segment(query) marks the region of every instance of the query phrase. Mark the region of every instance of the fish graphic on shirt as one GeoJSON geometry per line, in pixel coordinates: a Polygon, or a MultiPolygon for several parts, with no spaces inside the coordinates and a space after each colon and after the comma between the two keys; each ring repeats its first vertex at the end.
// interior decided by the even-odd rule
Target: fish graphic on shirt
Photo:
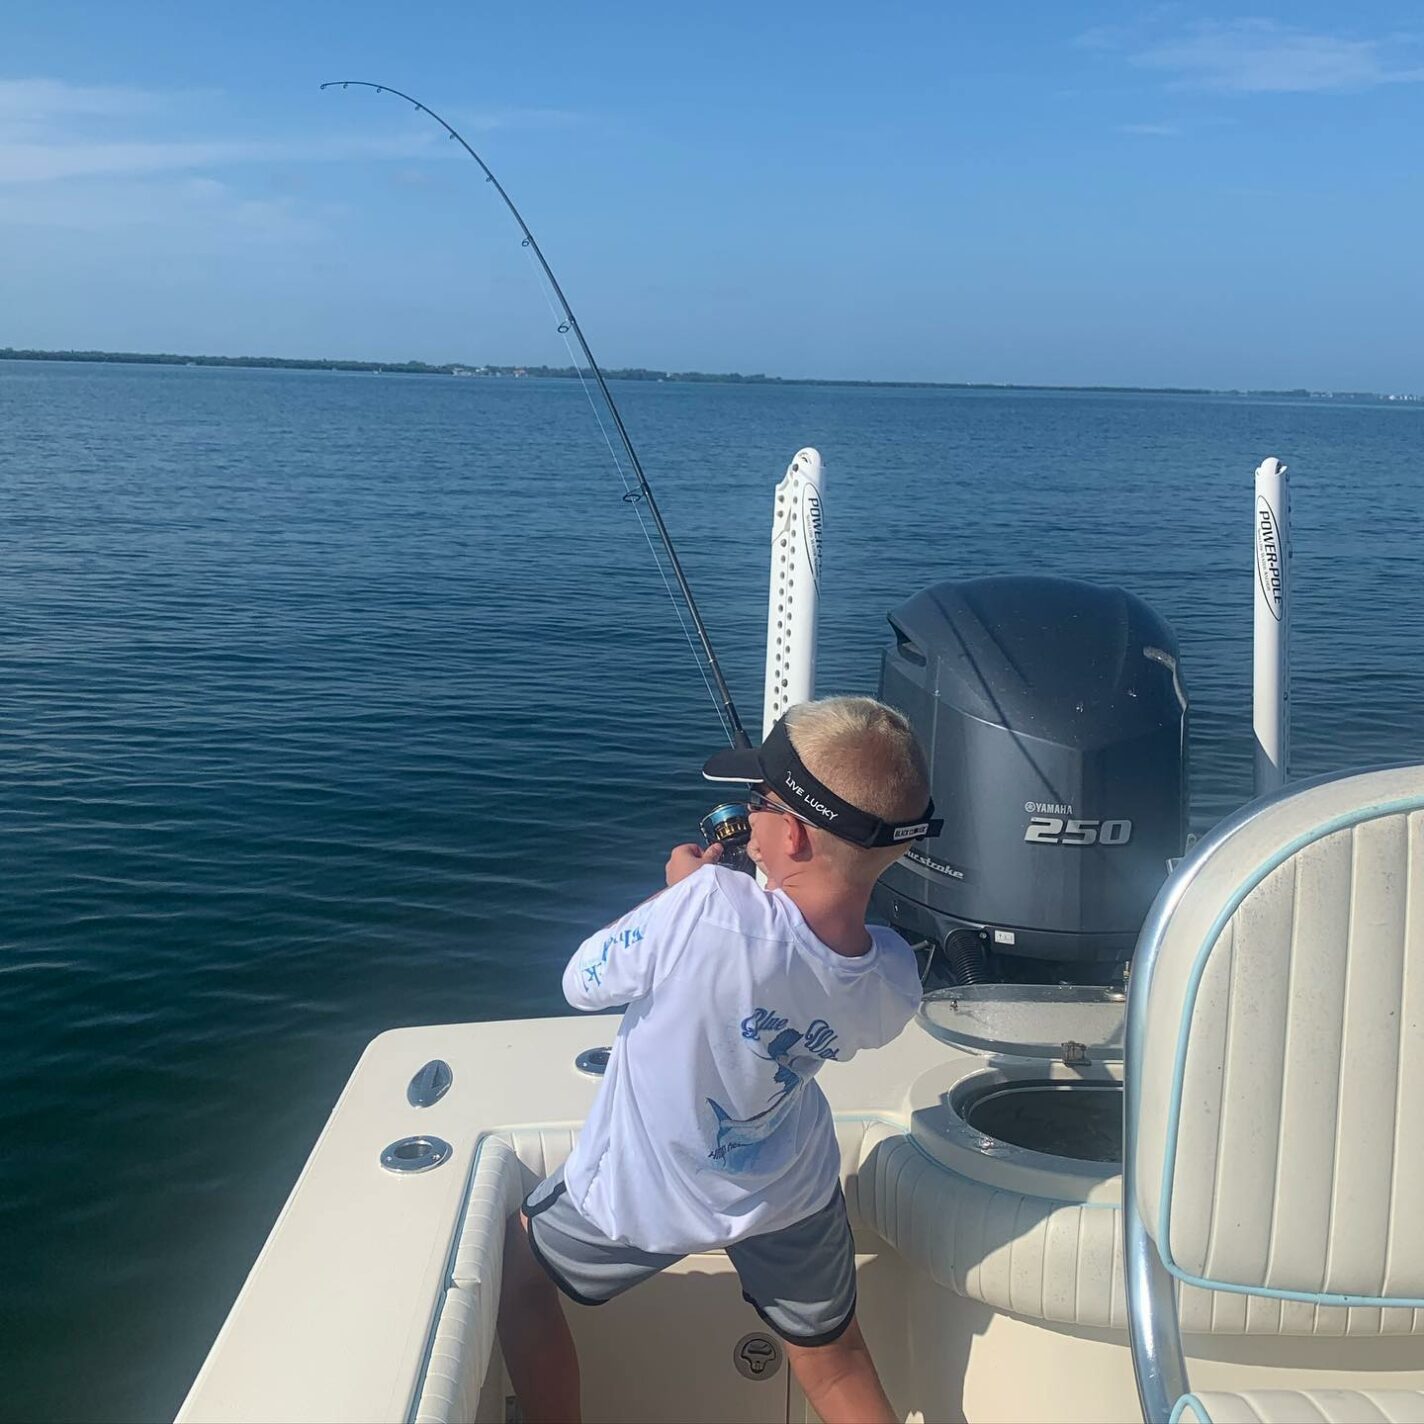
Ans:
{"type": "Polygon", "coordinates": [[[803,1036],[799,1031],[787,1028],[778,1033],[768,1046],[767,1054],[757,1054],[778,1066],[774,1081],[779,1091],[773,1094],[770,1106],[749,1118],[735,1118],[714,1099],[707,1098],[716,1122],[716,1142],[708,1157],[725,1170],[738,1171],[752,1164],[763,1141],[770,1136],[787,1114],[793,1097],[805,1078],[793,1065],[791,1053],[803,1036]]]}

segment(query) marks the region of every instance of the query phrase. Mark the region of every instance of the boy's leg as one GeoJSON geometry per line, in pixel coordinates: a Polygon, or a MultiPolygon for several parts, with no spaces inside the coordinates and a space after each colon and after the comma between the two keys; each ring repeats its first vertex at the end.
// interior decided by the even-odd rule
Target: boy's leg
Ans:
{"type": "Polygon", "coordinates": [[[825,1424],[893,1424],[895,1417],[856,1320],[855,1246],[844,1199],[839,1186],[825,1207],[793,1225],[731,1244],[726,1250],[741,1280],[745,1297],[781,1339],[799,1384],[825,1424]]]}
{"type": "Polygon", "coordinates": [[[507,1222],[498,1323],[499,1338],[508,1372],[527,1424],[577,1424],[581,1417],[579,1367],[572,1336],[564,1315],[556,1286],[534,1257],[527,1238],[527,1224],[522,1213],[516,1213],[507,1222]]]}
{"type": "Polygon", "coordinates": [[[526,1200],[523,1213],[511,1219],[506,1232],[506,1249],[499,1318],[499,1333],[511,1379],[528,1424],[575,1424],[581,1418],[578,1363],[573,1340],[558,1297],[560,1291],[582,1306],[598,1306],[680,1260],[681,1256],[655,1254],[612,1241],[576,1210],[569,1201],[561,1169],[539,1184],[526,1200]]]}
{"type": "Polygon", "coordinates": [[[788,1361],[802,1390],[824,1424],[895,1424],[898,1419],[883,1389],[858,1323],[853,1320],[837,1340],[825,1345],[805,1346],[783,1339],[788,1361]]]}

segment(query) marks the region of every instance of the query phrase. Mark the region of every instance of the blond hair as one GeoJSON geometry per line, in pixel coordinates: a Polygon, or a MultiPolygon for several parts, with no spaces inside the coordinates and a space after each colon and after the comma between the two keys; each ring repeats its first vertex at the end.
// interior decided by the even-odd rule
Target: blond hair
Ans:
{"type": "MultiPolygon", "coordinates": [[[[859,809],[887,821],[906,821],[922,815],[930,797],[927,763],[908,720],[899,711],[871,698],[843,696],[799,704],[787,711],[785,722],[793,747],[806,768],[832,792],[859,809]]],[[[857,847],[818,828],[810,828],[815,849],[844,873],[858,880],[873,879],[903,854],[906,846],[871,848],[857,847]]]]}

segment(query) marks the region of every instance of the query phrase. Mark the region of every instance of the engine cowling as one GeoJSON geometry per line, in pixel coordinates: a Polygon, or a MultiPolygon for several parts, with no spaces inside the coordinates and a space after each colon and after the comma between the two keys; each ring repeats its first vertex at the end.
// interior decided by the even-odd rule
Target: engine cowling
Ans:
{"type": "Polygon", "coordinates": [[[888,615],[896,643],[883,654],[879,696],[908,715],[929,758],[934,802],[945,823],[939,837],[919,843],[887,872],[875,890],[872,908],[907,935],[929,940],[958,965],[950,977],[1107,983],[1130,957],[1136,935],[1173,859],[1182,853],[1188,817],[1187,701],[1178,666],[1178,643],[1169,625],[1141,600],[1123,590],[1055,577],[1011,576],[944,582],[925,590],[888,615]]]}

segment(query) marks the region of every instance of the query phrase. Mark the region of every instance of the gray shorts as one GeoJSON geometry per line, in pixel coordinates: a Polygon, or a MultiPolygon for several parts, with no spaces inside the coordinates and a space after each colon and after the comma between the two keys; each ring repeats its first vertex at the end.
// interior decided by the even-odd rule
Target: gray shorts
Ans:
{"type": "MultiPolygon", "coordinates": [[[[787,1228],[741,1240],[725,1248],[741,1282],[744,1298],[781,1338],[801,1346],[826,1345],[840,1337],[854,1318],[856,1295],[854,1245],[843,1195],[839,1185],[827,1206],[787,1228]]],[[[578,1212],[569,1200],[561,1169],[537,1186],[523,1204],[532,1252],[556,1285],[572,1300],[587,1307],[602,1304],[684,1258],[679,1255],[651,1253],[612,1241],[578,1212]]]]}

